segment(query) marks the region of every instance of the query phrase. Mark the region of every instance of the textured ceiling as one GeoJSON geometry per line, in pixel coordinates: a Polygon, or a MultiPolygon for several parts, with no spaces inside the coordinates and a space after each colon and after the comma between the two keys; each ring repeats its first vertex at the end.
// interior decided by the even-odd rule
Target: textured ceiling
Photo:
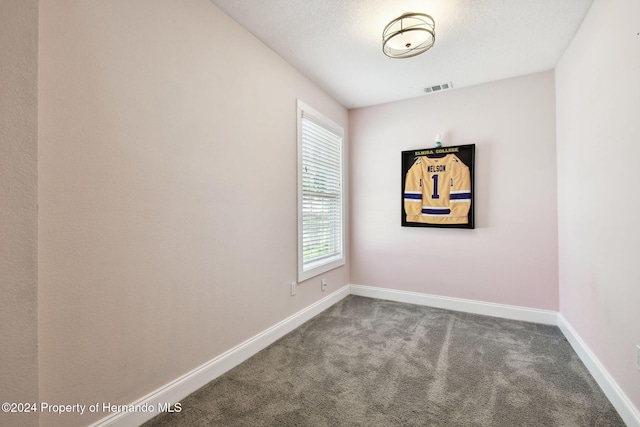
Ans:
{"type": "Polygon", "coordinates": [[[347,108],[357,108],[424,95],[424,87],[452,81],[454,89],[496,80],[553,69],[580,25],[593,0],[308,0],[210,0],[347,108]],[[381,51],[381,32],[389,21],[407,11],[427,13],[435,18],[436,42],[432,49],[417,57],[406,59],[389,59],[381,51]]]}

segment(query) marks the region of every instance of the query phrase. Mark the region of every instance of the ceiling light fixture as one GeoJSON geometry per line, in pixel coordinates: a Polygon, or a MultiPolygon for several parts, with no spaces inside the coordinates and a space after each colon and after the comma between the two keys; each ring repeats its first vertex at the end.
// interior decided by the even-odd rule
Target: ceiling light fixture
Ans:
{"type": "Polygon", "coordinates": [[[391,21],[384,29],[382,37],[383,53],[390,58],[410,58],[425,52],[432,47],[435,42],[435,23],[433,18],[429,15],[421,13],[406,13],[391,21]]]}

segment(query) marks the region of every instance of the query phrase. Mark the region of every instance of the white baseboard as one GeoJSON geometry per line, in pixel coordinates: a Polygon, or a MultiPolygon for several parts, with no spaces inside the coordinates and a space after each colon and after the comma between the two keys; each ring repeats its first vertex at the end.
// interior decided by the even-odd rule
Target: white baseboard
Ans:
{"type": "Polygon", "coordinates": [[[543,310],[448,297],[359,285],[347,285],[333,293],[206,363],[166,385],[130,404],[132,406],[156,408],[153,412],[132,411],[112,414],[91,425],[90,427],[136,427],[159,414],[158,404],[175,403],[246,360],[323,311],[341,300],[350,294],[484,315],[545,324],[558,325],[578,355],[627,425],[631,427],[640,427],[640,415],[637,409],[620,389],[602,365],[563,316],[553,311],[543,310]]]}
{"type": "Polygon", "coordinates": [[[613,379],[604,367],[562,315],[557,312],[469,300],[381,288],[358,285],[351,285],[351,294],[394,301],[428,306],[471,313],[559,326],[560,329],[596,381],[628,427],[640,427],[640,413],[613,379]]]}
{"type": "Polygon", "coordinates": [[[153,412],[134,411],[116,413],[104,418],[93,424],[89,427],[136,427],[159,414],[158,404],[176,403],[213,380],[246,360],[323,311],[349,295],[351,288],[347,285],[275,325],[215,358],[168,384],[143,397],[130,405],[135,406],[156,408],[153,412]]]}
{"type": "Polygon", "coordinates": [[[627,397],[595,355],[563,316],[559,314],[558,321],[558,325],[561,330],[573,348],[614,407],[628,427],[640,427],[640,412],[627,397]]]}
{"type": "Polygon", "coordinates": [[[357,285],[351,284],[351,294],[368,297],[427,306],[490,316],[537,323],[553,325],[557,325],[557,312],[553,311],[477,301],[450,297],[445,297],[413,292],[395,290],[391,289],[357,285]]]}

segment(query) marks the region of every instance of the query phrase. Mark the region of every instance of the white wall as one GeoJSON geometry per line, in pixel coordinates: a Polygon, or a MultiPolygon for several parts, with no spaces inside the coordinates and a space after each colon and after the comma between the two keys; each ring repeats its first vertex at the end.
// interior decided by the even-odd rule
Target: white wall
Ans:
{"type": "MultiPolygon", "coordinates": [[[[289,283],[296,279],[296,98],[301,99],[347,129],[348,112],[207,0],[160,0],[110,1],[60,0],[40,3],[40,130],[39,134],[40,270],[40,400],[60,402],[127,404],[179,377],[348,283],[349,266],[327,273],[328,290],[322,294],[319,280],[300,285],[296,297],[289,296],[289,283]]],[[[107,414],[59,416],[42,414],[45,425],[85,425],[107,414]]]]}
{"type": "MultiPolygon", "coordinates": [[[[38,402],[38,370],[37,315],[38,293],[37,266],[37,128],[38,0],[0,0],[0,402],[38,402]]],[[[0,426],[20,426],[37,425],[38,413],[26,415],[0,412],[0,426]]]]}
{"type": "Polygon", "coordinates": [[[640,343],[640,271],[637,266],[640,256],[640,223],[637,218],[640,208],[638,185],[640,178],[640,28],[638,21],[640,14],[640,2],[625,0],[596,0],[576,36],[556,69],[560,291],[560,311],[630,399],[640,409],[640,372],[636,367],[636,345],[640,343]]]}
{"type": "Polygon", "coordinates": [[[351,283],[549,310],[558,310],[558,285],[554,81],[553,71],[473,87],[448,91],[409,100],[350,111],[351,141],[351,283]],[[401,228],[401,188],[400,153],[404,150],[432,147],[437,132],[443,132],[444,145],[476,144],[475,205],[476,229],[401,228]]]}

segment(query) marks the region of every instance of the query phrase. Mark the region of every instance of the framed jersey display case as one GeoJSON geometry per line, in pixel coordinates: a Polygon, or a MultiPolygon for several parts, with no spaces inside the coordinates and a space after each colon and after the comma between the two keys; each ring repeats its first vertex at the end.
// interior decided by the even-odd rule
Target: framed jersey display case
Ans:
{"type": "Polygon", "coordinates": [[[402,226],[413,227],[461,228],[474,228],[474,178],[475,144],[405,151],[402,152],[402,226]]]}

